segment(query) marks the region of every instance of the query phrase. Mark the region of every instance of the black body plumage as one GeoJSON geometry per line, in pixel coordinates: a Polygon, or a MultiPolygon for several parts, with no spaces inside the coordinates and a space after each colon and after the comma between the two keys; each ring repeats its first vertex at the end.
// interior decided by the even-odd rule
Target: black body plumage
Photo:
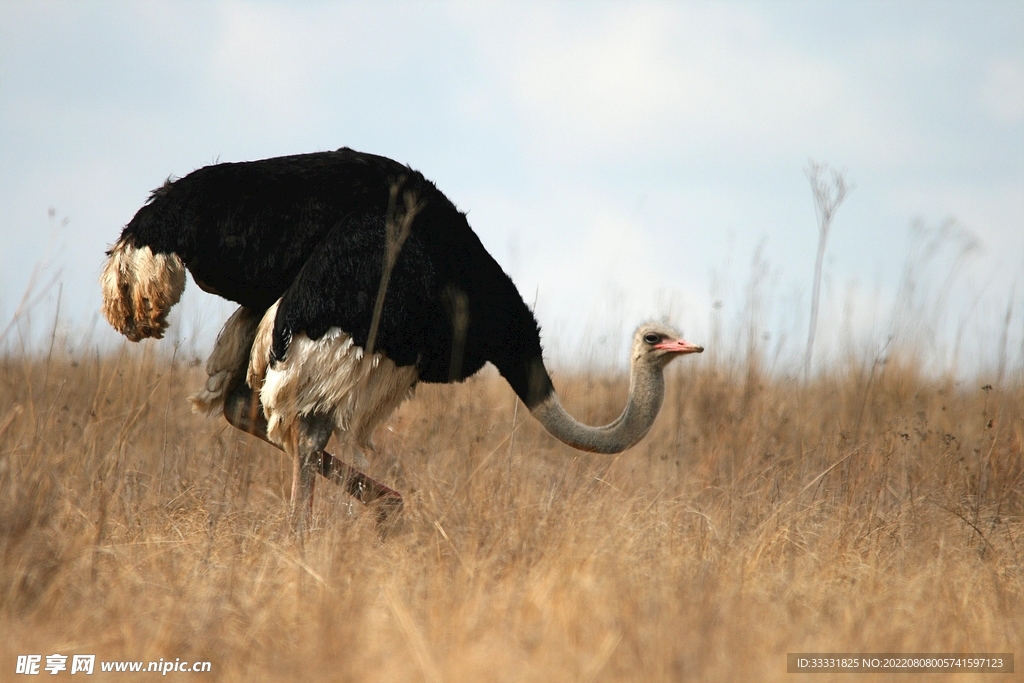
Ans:
{"type": "Polygon", "coordinates": [[[366,347],[383,267],[389,207],[396,187],[399,208],[407,192],[420,204],[389,280],[374,347],[400,366],[416,365],[421,382],[461,381],[491,361],[531,409],[554,391],[542,362],[538,324],[509,277],[485,249],[461,212],[430,182],[419,173],[393,160],[344,148],[336,151],[207,166],[158,188],[122,232],[122,240],[137,248],[148,246],[155,253],[177,253],[201,288],[260,312],[281,298],[274,327],[273,357],[285,359],[292,336],[301,332],[316,340],[334,326],[351,335],[358,346],[366,347]]]}

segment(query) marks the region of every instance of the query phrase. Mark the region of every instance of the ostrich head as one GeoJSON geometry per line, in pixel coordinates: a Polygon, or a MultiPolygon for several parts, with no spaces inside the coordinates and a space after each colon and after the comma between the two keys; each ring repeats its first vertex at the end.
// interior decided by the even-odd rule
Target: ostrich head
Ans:
{"type": "Polygon", "coordinates": [[[702,353],[705,348],[685,341],[677,330],[665,324],[652,322],[643,324],[635,331],[631,357],[631,363],[634,367],[638,365],[644,365],[659,371],[663,370],[671,361],[680,356],[693,353],[702,353]]]}

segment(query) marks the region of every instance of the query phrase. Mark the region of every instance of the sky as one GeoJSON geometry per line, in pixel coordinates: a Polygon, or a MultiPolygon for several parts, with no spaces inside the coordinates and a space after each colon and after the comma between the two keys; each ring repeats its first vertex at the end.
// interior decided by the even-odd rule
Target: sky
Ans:
{"type": "MultiPolygon", "coordinates": [[[[850,348],[880,354],[894,334],[914,335],[936,364],[991,369],[1002,355],[1019,364],[1024,326],[1024,3],[1014,2],[471,2],[63,2],[6,0],[0,4],[0,333],[34,344],[29,327],[57,317],[74,338],[110,345],[114,334],[98,316],[102,254],[158,184],[211,164],[347,147],[392,157],[424,173],[455,203],[537,313],[547,354],[565,361],[624,363],[629,334],[642,319],[668,318],[692,341],[724,354],[754,344],[788,368],[800,363],[806,343],[818,226],[806,171],[812,161],[838,171],[853,188],[836,213],[826,249],[816,361],[820,367],[850,348]],[[40,294],[39,303],[12,325],[26,290],[40,294]]],[[[168,341],[202,354],[232,308],[189,285],[168,341]]]]}

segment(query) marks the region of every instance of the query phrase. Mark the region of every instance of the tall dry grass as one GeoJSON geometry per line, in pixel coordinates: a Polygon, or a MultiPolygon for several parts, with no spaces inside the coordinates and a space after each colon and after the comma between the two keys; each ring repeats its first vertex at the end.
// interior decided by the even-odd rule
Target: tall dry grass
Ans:
{"type": "MultiPolygon", "coordinates": [[[[860,365],[852,360],[806,385],[761,374],[756,363],[732,366],[697,357],[682,359],[670,374],[666,405],[648,439],[618,457],[581,455],[545,436],[497,375],[485,373],[459,386],[424,386],[377,434],[386,454],[370,473],[408,494],[404,520],[382,539],[371,514],[330,485],[318,484],[314,531],[301,546],[289,531],[285,507],[290,471],[281,453],[225,425],[191,415],[185,398],[201,381],[199,369],[138,344],[107,355],[69,353],[57,348],[50,355],[7,355],[0,364],[0,680],[11,680],[17,654],[92,653],[100,660],[204,660],[213,663],[208,674],[168,674],[172,678],[239,681],[679,681],[794,680],[786,672],[786,652],[1012,652],[1024,641],[1024,386],[991,388],[927,379],[909,363],[860,365]]],[[[628,385],[625,376],[555,376],[569,410],[592,424],[618,414],[628,385]]],[[[97,674],[91,680],[123,680],[156,674],[97,674]]],[[[972,680],[972,676],[930,674],[928,680],[972,680]]]]}

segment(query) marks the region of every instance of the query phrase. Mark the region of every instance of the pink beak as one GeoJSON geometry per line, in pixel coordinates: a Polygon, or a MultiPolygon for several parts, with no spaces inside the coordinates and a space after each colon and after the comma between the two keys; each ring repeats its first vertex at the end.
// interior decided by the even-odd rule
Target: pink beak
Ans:
{"type": "Polygon", "coordinates": [[[703,353],[704,347],[692,344],[681,339],[673,341],[666,340],[653,346],[655,348],[678,354],[703,353]]]}

